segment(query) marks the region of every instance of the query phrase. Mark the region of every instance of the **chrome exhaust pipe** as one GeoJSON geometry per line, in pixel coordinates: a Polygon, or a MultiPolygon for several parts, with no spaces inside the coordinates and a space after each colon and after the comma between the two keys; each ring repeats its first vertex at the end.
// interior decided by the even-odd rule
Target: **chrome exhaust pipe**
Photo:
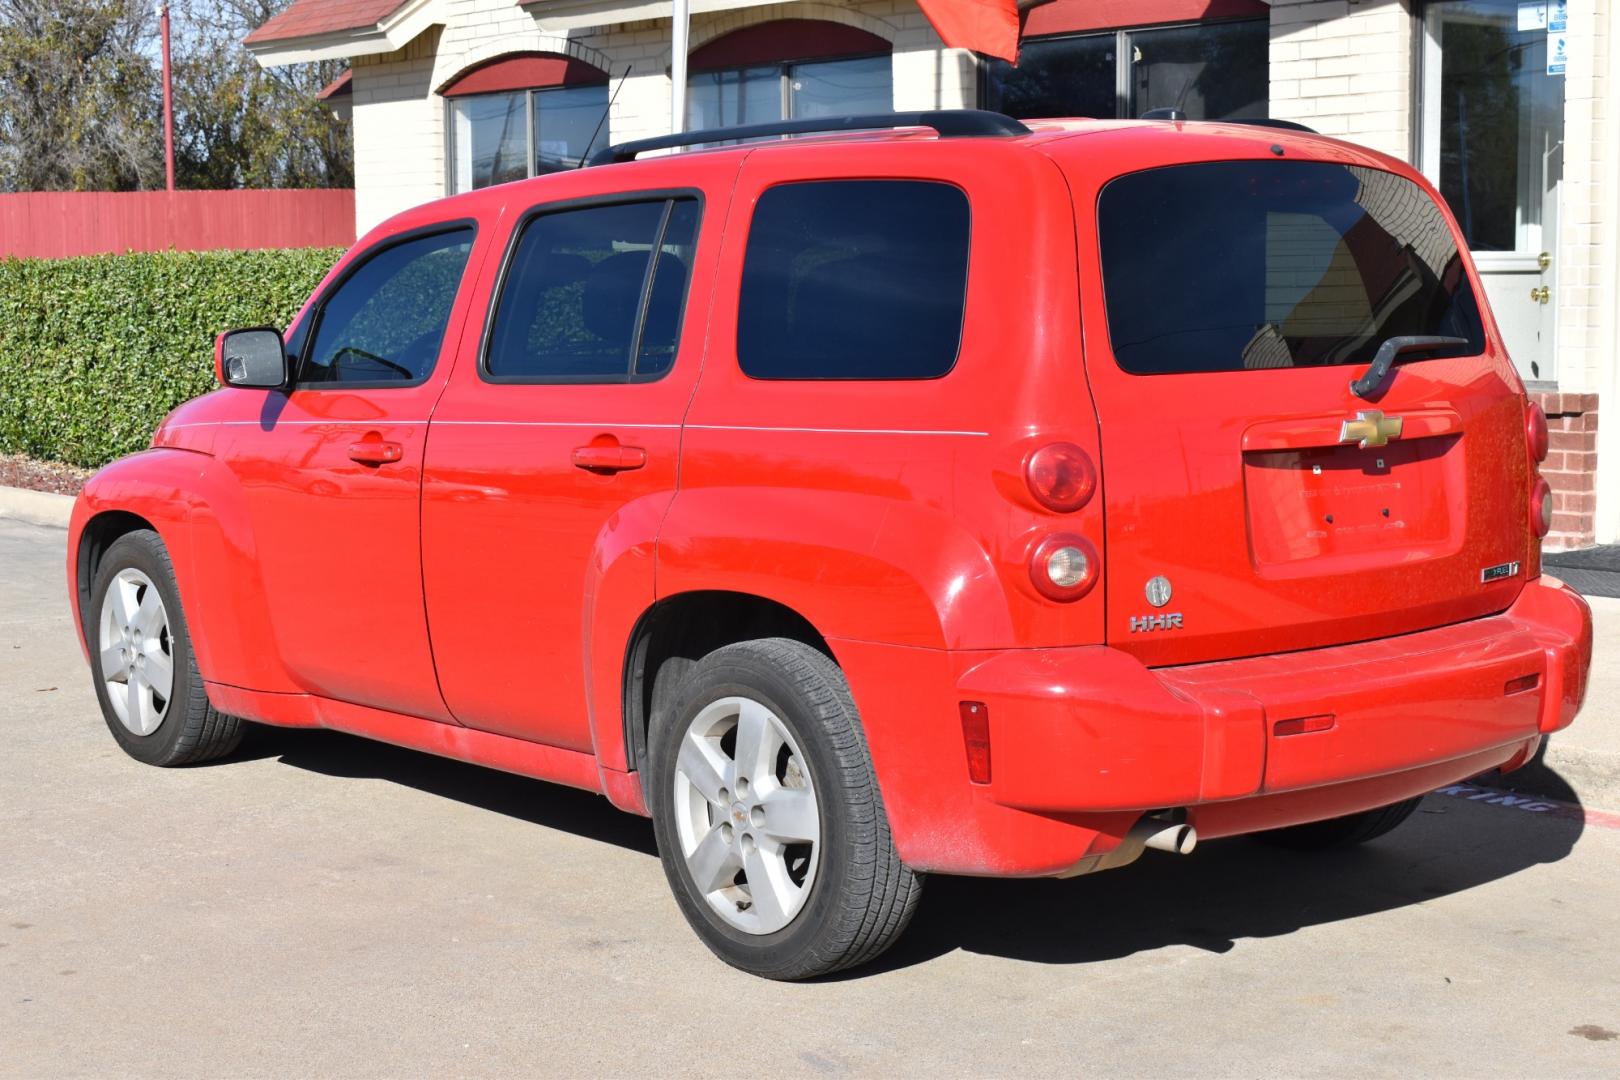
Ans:
{"type": "Polygon", "coordinates": [[[1145,838],[1143,845],[1150,849],[1183,855],[1191,853],[1196,846],[1197,836],[1195,828],[1185,822],[1165,825],[1152,819],[1145,819],[1160,827],[1145,838]]]}
{"type": "Polygon", "coordinates": [[[1135,823],[1117,847],[1106,853],[1088,856],[1058,876],[1067,878],[1121,867],[1134,862],[1147,848],[1178,854],[1187,854],[1193,851],[1197,841],[1196,831],[1191,825],[1173,820],[1168,816],[1144,816],[1135,823]]]}

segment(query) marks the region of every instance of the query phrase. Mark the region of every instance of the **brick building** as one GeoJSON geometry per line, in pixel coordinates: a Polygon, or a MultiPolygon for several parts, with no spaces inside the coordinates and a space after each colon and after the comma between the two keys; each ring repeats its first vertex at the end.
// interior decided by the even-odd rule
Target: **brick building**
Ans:
{"type": "MultiPolygon", "coordinates": [[[[1512,356],[1551,418],[1553,451],[1545,469],[1558,495],[1551,548],[1620,540],[1620,421],[1599,426],[1599,404],[1620,401],[1614,334],[1620,314],[1620,178],[1615,151],[1620,145],[1620,49],[1612,48],[1609,0],[1542,3],[1499,0],[1061,0],[1026,5],[1018,66],[944,46],[913,0],[692,0],[686,115],[690,127],[849,112],[985,106],[1018,116],[1130,116],[1168,105],[1197,118],[1271,116],[1294,120],[1414,162],[1440,187],[1462,225],[1512,356]]],[[[346,57],[353,77],[330,88],[354,110],[358,226],[363,230],[401,209],[448,193],[575,165],[588,145],[667,133],[671,114],[671,5],[663,0],[298,0],[246,41],[264,65],[346,57]]]]}

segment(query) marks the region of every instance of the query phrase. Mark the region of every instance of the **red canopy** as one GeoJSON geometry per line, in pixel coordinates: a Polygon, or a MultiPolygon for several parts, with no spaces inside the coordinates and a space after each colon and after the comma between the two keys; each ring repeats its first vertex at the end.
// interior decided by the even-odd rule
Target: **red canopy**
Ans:
{"type": "Polygon", "coordinates": [[[918,0],[920,8],[947,46],[967,49],[1016,62],[1018,54],[1019,22],[1017,0],[918,0]]]}

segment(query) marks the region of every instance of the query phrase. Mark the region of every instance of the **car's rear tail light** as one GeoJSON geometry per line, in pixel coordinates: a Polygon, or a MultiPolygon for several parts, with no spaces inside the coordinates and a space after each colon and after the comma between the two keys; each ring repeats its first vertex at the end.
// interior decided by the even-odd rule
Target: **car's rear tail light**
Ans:
{"type": "Polygon", "coordinates": [[[989,784],[991,779],[991,755],[987,704],[975,701],[960,701],[959,708],[970,780],[976,784],[989,784]]]}
{"type": "Polygon", "coordinates": [[[1549,483],[1544,479],[1538,479],[1532,490],[1530,501],[1530,522],[1535,535],[1539,538],[1544,538],[1551,530],[1553,515],[1553,496],[1549,483]]]}
{"type": "Polygon", "coordinates": [[[1060,533],[1048,536],[1037,545],[1031,557],[1029,572],[1034,587],[1047,598],[1059,601],[1072,601],[1083,597],[1095,584],[1099,570],[1098,559],[1095,550],[1089,542],[1080,536],[1060,533]]]}
{"type": "Polygon", "coordinates": [[[1534,461],[1543,463],[1548,455],[1550,444],[1548,424],[1545,412],[1539,404],[1531,403],[1528,408],[1526,418],[1527,435],[1529,450],[1534,461]]]}
{"type": "Polygon", "coordinates": [[[1057,442],[1043,447],[1032,453],[1026,464],[1025,477],[1031,493],[1040,504],[1051,510],[1064,513],[1076,511],[1087,504],[1095,490],[1097,475],[1093,462],[1081,447],[1068,442],[1057,442]]]}

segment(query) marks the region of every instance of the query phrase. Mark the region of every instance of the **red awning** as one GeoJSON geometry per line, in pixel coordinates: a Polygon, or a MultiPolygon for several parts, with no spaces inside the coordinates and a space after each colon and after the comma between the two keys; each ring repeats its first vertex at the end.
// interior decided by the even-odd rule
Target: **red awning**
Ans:
{"type": "Polygon", "coordinates": [[[917,0],[926,17],[947,46],[967,49],[1016,62],[1018,53],[1019,17],[1017,0],[917,0]]]}

